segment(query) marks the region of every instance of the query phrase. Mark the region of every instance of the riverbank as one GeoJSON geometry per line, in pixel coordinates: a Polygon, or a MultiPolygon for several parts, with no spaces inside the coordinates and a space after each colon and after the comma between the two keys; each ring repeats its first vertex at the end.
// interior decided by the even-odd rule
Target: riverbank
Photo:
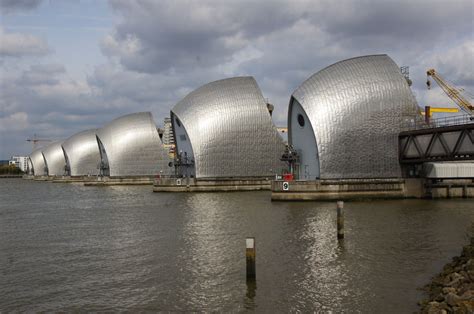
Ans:
{"type": "Polygon", "coordinates": [[[444,266],[443,271],[432,279],[431,283],[425,286],[429,299],[420,302],[421,308],[421,313],[474,313],[474,237],[472,237],[470,243],[463,247],[461,255],[453,258],[451,262],[444,266]]]}
{"type": "Polygon", "coordinates": [[[21,174],[2,174],[4,175],[0,175],[0,179],[4,179],[17,178],[21,178],[24,176],[21,174]]]}

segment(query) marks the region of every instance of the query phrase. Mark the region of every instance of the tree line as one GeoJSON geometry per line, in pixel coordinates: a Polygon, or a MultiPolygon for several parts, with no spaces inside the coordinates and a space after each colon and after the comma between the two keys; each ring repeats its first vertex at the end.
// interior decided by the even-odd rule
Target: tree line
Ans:
{"type": "Polygon", "coordinates": [[[0,175],[11,174],[17,174],[19,175],[24,173],[23,171],[14,165],[0,165],[0,175]]]}

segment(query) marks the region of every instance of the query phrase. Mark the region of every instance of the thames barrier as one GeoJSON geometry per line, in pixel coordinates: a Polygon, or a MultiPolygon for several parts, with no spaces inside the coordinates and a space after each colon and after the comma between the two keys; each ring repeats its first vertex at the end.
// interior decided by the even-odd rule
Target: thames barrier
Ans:
{"type": "Polygon", "coordinates": [[[27,178],[44,181],[63,182],[82,182],[89,186],[101,185],[150,184],[155,192],[189,192],[271,190],[271,199],[275,201],[324,200],[328,201],[379,198],[472,198],[474,194],[474,150],[473,119],[469,114],[442,121],[425,119],[410,88],[410,82],[401,72],[399,66],[387,55],[369,55],[344,60],[328,66],[308,78],[290,95],[288,113],[288,142],[283,140],[272,121],[271,105],[265,99],[254,77],[234,77],[208,83],[189,93],[170,110],[170,125],[168,136],[174,139],[171,145],[165,146],[151,114],[147,112],[130,114],[116,119],[104,126],[80,132],[63,141],[54,142],[33,152],[29,157],[27,178]]]}

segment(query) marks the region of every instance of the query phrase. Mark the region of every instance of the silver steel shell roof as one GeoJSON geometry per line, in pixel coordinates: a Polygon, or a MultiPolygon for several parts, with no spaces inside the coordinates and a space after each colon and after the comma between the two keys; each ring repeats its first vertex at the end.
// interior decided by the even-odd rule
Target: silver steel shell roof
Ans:
{"type": "MultiPolygon", "coordinates": [[[[338,62],[316,73],[300,85],[291,96],[303,106],[313,128],[318,148],[321,178],[367,178],[400,177],[401,173],[398,158],[397,136],[404,122],[414,118],[417,113],[416,101],[400,69],[388,55],[372,55],[354,58],[338,62]]],[[[289,142],[292,143],[292,131],[289,123],[289,142]]],[[[290,120],[292,100],[290,100],[289,116],[290,120]]]]}
{"type": "Polygon", "coordinates": [[[65,140],[62,146],[69,162],[70,174],[72,176],[99,175],[100,154],[96,136],[97,129],[90,129],[92,130],[87,130],[77,133],[65,140]]]}
{"type": "Polygon", "coordinates": [[[157,174],[162,170],[165,172],[170,171],[168,164],[170,160],[160,141],[156,126],[150,112],[142,112],[126,115],[118,118],[112,121],[97,131],[97,135],[104,146],[107,155],[111,177],[128,176],[148,176],[157,174]]]}
{"type": "Polygon", "coordinates": [[[32,152],[29,157],[30,158],[34,173],[35,176],[39,176],[46,175],[45,168],[46,166],[42,151],[44,149],[40,148],[32,152]]]}
{"type": "Polygon", "coordinates": [[[65,167],[66,163],[63,150],[61,144],[62,146],[63,141],[58,141],[50,144],[43,149],[43,154],[47,167],[49,176],[57,176],[64,175],[65,171],[65,167]]]}
{"type": "Polygon", "coordinates": [[[186,130],[194,152],[196,178],[239,177],[258,177],[272,175],[283,167],[279,159],[283,153],[284,145],[282,140],[273,124],[264,99],[254,77],[235,77],[209,83],[197,89],[189,94],[172,108],[171,113],[180,120],[186,130]]]}
{"type": "Polygon", "coordinates": [[[31,156],[28,156],[27,163],[28,163],[27,174],[31,175],[32,173],[33,175],[33,168],[32,163],[30,157],[31,156]]]}

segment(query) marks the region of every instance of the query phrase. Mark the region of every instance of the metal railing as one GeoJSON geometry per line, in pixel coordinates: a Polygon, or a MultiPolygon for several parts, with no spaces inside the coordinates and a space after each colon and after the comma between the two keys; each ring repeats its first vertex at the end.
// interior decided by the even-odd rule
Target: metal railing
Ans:
{"type": "Polygon", "coordinates": [[[448,116],[434,119],[430,119],[429,124],[424,120],[415,117],[412,121],[407,121],[402,128],[403,131],[409,131],[413,130],[435,128],[440,127],[453,126],[474,123],[474,116],[467,114],[462,114],[464,115],[448,116]]]}

